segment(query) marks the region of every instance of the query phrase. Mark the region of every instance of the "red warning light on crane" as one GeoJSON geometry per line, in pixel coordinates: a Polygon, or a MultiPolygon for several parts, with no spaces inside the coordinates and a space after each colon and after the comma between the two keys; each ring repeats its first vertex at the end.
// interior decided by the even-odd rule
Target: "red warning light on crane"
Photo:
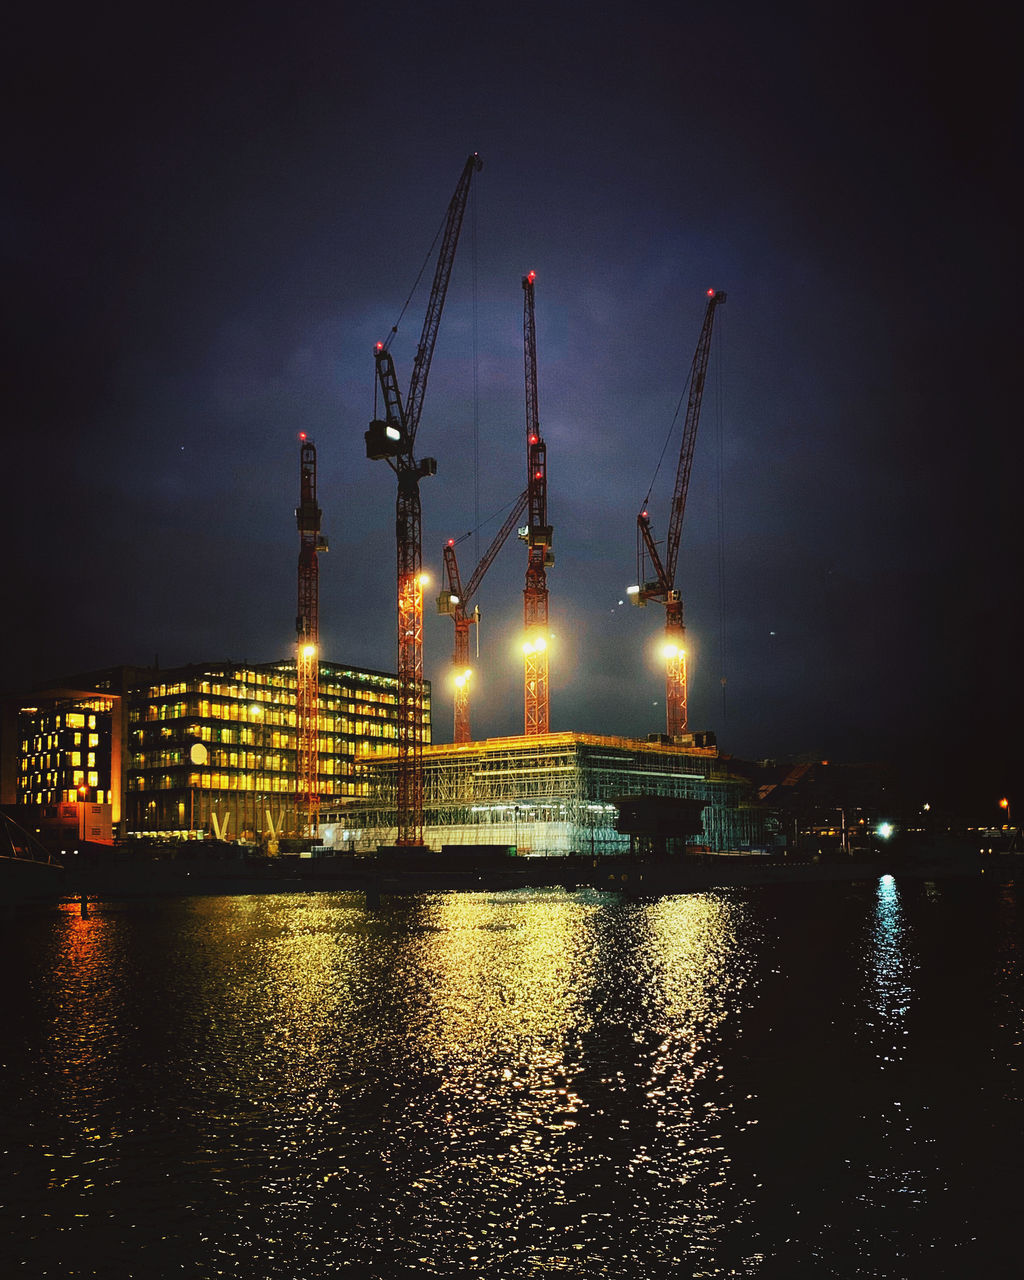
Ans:
{"type": "Polygon", "coordinates": [[[715,292],[714,288],[709,288],[706,292],[706,296],[710,298],[714,296],[715,292]]]}
{"type": "Polygon", "coordinates": [[[379,352],[383,351],[384,347],[383,342],[379,341],[375,344],[375,352],[379,352]]]}
{"type": "Polygon", "coordinates": [[[300,432],[298,437],[301,441],[305,441],[307,438],[307,434],[304,432],[300,432]]]}

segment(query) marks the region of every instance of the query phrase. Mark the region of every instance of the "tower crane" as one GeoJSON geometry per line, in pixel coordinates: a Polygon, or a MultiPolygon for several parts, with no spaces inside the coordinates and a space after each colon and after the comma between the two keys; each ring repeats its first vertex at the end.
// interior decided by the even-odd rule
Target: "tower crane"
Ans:
{"type": "Polygon", "coordinates": [[[304,817],[307,835],[315,837],[319,823],[319,633],[318,610],[318,554],[327,550],[327,543],[320,533],[322,513],[317,503],[317,457],[315,443],[300,432],[300,503],[295,511],[300,539],[298,566],[298,598],[296,622],[297,643],[296,656],[297,686],[297,786],[296,823],[300,831],[304,817]]]}
{"type": "Polygon", "coordinates": [[[398,491],[396,506],[398,659],[397,841],[399,845],[423,845],[423,767],[422,756],[424,729],[423,634],[423,586],[419,479],[436,474],[436,460],[428,457],[417,461],[413,452],[432,357],[473,173],[482,168],[482,161],[474,153],[468,157],[448,207],[427,310],[405,401],[400,394],[394,363],[386,342],[375,345],[376,378],[384,405],[384,419],[373,419],[364,435],[368,459],[385,460],[396,474],[398,491]]]}
{"type": "Polygon", "coordinates": [[[444,547],[444,588],[437,598],[438,613],[452,616],[455,628],[455,637],[452,669],[455,689],[454,704],[454,743],[471,742],[469,707],[470,682],[472,677],[469,639],[470,627],[478,623],[479,610],[468,613],[469,603],[493,561],[527,507],[529,491],[523,490],[507,518],[473,572],[466,587],[462,587],[455,549],[458,540],[450,539],[444,547]]]}
{"type": "Polygon", "coordinates": [[[530,271],[522,280],[524,295],[524,357],[526,392],[528,525],[519,532],[529,548],[524,594],[524,735],[529,736],[549,733],[548,656],[548,594],[545,570],[553,565],[552,528],[547,522],[546,449],[539,428],[534,290],[536,272],[530,271]]]}
{"type": "Polygon", "coordinates": [[[643,607],[651,600],[660,600],[666,608],[664,655],[666,663],[666,715],[668,736],[675,738],[687,729],[687,677],[682,597],[674,583],[684,515],[716,309],[727,301],[725,292],[708,289],[705,314],[690,372],[689,392],[667,539],[663,557],[651,532],[649,512],[644,508],[637,517],[637,550],[638,584],[627,589],[631,602],[643,607]]]}

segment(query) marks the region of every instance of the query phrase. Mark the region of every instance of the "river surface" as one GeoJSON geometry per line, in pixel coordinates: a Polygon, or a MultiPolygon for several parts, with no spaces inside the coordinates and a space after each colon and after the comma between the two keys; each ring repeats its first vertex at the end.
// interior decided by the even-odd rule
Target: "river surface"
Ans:
{"type": "Polygon", "coordinates": [[[179,898],[78,906],[31,906],[3,918],[0,1072],[0,1274],[6,1277],[480,1277],[883,1277],[1019,1275],[1017,1222],[1024,1183],[1024,979],[1021,886],[990,875],[975,879],[897,880],[727,890],[638,900],[590,891],[541,890],[386,898],[370,911],[358,893],[179,898]]]}

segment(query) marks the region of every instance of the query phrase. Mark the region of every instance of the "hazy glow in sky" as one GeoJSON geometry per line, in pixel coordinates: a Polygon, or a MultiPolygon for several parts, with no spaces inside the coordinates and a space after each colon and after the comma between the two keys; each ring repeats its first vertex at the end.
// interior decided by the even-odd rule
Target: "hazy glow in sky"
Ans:
{"type": "MultiPolygon", "coordinates": [[[[328,556],[320,563],[322,644],[327,659],[395,669],[394,476],[365,458],[362,435],[374,411],[374,342],[387,338],[420,270],[468,152],[481,153],[416,442],[439,466],[422,488],[424,562],[439,583],[443,542],[492,519],[458,549],[464,581],[525,483],[521,275],[536,269],[539,395],[556,563],[549,572],[551,728],[640,735],[663,728],[663,683],[656,653],[664,611],[621,603],[635,576],[635,524],[686,380],[709,286],[729,293],[717,323],[679,564],[691,655],[690,723],[738,754],[869,758],[958,735],[1003,746],[1019,689],[1003,624],[1019,579],[1010,557],[1011,280],[1017,245],[1004,185],[1012,42],[980,19],[968,33],[936,15],[860,6],[845,15],[796,4],[783,19],[749,3],[695,12],[655,3],[642,24],[613,6],[544,5],[542,24],[522,5],[480,26],[462,7],[394,4],[380,17],[315,3],[300,14],[181,10],[159,38],[100,11],[23,18],[11,48],[15,133],[6,221],[9,314],[5,526],[9,610],[3,669],[6,686],[110,664],[283,657],[294,645],[298,432],[316,440],[328,556]]],[[[476,596],[482,616],[472,724],[482,737],[521,730],[523,546],[512,538],[476,596]]],[[[425,646],[438,741],[451,735],[451,622],[428,611],[425,646]]],[[[427,300],[421,287],[390,344],[404,390],[427,300]]],[[[650,498],[653,528],[665,532],[679,435],[673,437],[650,498]]]]}

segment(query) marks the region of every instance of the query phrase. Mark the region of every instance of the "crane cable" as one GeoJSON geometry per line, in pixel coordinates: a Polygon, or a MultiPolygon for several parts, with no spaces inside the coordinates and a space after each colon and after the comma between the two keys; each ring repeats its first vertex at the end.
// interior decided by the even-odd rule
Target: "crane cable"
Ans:
{"type": "Polygon", "coordinates": [[[641,510],[646,510],[655,484],[676,426],[683,404],[687,397],[692,375],[691,369],[678,401],[653,475],[645,497],[641,506],[641,510]]]}
{"type": "Polygon", "coordinates": [[[724,335],[720,327],[720,337],[715,350],[716,392],[716,428],[718,449],[717,470],[717,555],[719,610],[719,659],[723,725],[727,717],[726,698],[726,574],[724,482],[725,460],[723,417],[723,357],[724,335]]]}
{"type": "MultiPolygon", "coordinates": [[[[471,203],[472,322],[473,378],[473,448],[474,470],[474,515],[477,533],[474,542],[474,556],[479,561],[480,493],[480,411],[479,388],[479,338],[478,315],[478,249],[477,226],[477,202],[474,198],[471,203]]],[[[476,641],[479,647],[479,630],[476,641]]]]}
{"type": "Polygon", "coordinates": [[[383,345],[383,349],[387,352],[394,337],[397,333],[400,324],[411,303],[425,271],[434,254],[434,251],[443,232],[448,217],[447,212],[443,217],[422,265],[406,300],[401,309],[400,313],[383,345]]]}
{"type": "MultiPolygon", "coordinates": [[[[381,350],[388,352],[392,341],[396,335],[400,324],[413,299],[443,231],[447,217],[447,212],[440,224],[413,285],[387,338],[381,345],[381,350]]],[[[377,417],[378,397],[378,379],[375,373],[374,378],[374,417],[377,417]]]]}
{"type": "Polygon", "coordinates": [[[483,528],[508,512],[520,499],[521,494],[498,509],[482,521],[478,522],[476,526],[453,539],[453,545],[458,546],[470,537],[477,537],[483,528]]]}

